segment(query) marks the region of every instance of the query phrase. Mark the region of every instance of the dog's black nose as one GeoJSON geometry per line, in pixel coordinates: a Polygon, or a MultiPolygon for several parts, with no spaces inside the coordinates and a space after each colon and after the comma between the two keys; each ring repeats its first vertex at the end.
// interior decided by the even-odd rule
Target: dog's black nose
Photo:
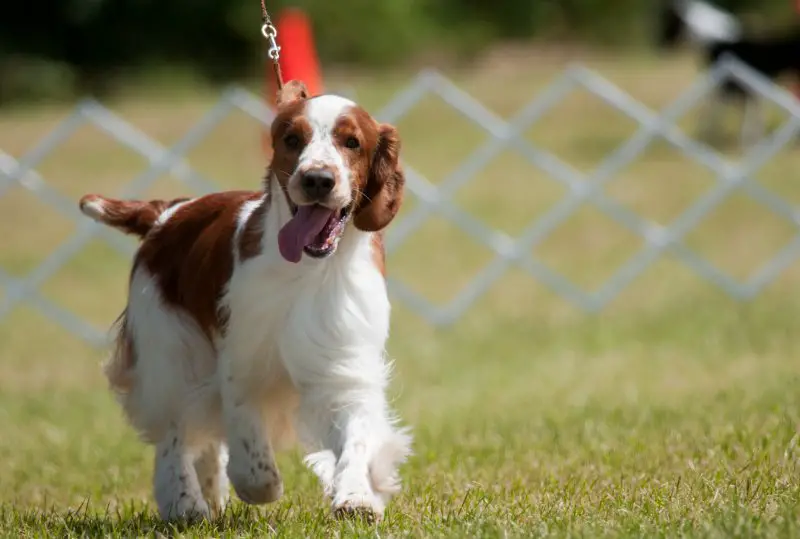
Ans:
{"type": "Polygon", "coordinates": [[[332,190],[335,184],[335,179],[334,174],[330,171],[322,169],[309,171],[303,174],[301,181],[301,186],[303,191],[308,198],[315,201],[320,200],[327,196],[332,190]]]}

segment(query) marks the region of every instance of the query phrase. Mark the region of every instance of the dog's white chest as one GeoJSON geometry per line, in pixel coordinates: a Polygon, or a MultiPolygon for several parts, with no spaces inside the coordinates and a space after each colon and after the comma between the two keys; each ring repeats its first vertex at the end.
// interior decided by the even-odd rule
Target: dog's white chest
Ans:
{"type": "Polygon", "coordinates": [[[373,263],[369,249],[346,256],[340,252],[331,259],[290,266],[279,264],[242,268],[231,283],[226,301],[230,315],[225,345],[238,356],[268,363],[278,358],[295,382],[326,375],[338,365],[360,357],[381,355],[389,327],[389,303],[384,278],[373,263]]]}
{"type": "Polygon", "coordinates": [[[287,303],[288,309],[284,324],[277,332],[277,341],[280,355],[290,375],[296,380],[319,377],[344,363],[360,357],[381,355],[388,332],[389,318],[389,305],[384,279],[373,265],[351,265],[345,273],[334,267],[320,279],[311,279],[294,297],[294,301],[287,303]]]}

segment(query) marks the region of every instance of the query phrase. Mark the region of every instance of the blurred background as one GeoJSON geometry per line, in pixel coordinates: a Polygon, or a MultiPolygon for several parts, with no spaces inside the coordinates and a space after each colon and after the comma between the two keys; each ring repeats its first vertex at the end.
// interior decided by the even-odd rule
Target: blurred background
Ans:
{"type": "MultiPolygon", "coordinates": [[[[394,392],[402,417],[416,428],[418,457],[409,465],[410,491],[398,504],[402,511],[415,512],[434,499],[456,511],[470,489],[482,488],[491,518],[511,519],[498,508],[521,503],[514,525],[532,525],[546,510],[597,525],[629,523],[640,534],[677,521],[701,523],[711,515],[773,516],[798,504],[793,447],[800,410],[798,218],[800,158],[789,78],[769,83],[765,137],[752,149],[737,145],[741,108],[726,112],[727,140],[711,145],[698,138],[707,96],[701,49],[689,46],[657,51],[658,6],[644,0],[350,0],[266,1],[274,19],[287,7],[300,7],[311,19],[326,88],[346,93],[400,129],[409,178],[407,201],[387,237],[394,316],[390,352],[397,362],[394,392]],[[666,508],[637,523],[641,500],[650,496],[666,508]],[[772,487],[743,502],[738,488],[757,479],[772,487]],[[564,488],[573,479],[585,487],[564,488]]],[[[79,197],[92,191],[112,196],[167,197],[220,189],[256,188],[270,157],[262,150],[262,135],[271,115],[263,99],[268,68],[257,0],[48,0],[7,5],[0,22],[0,500],[18,507],[73,507],[90,497],[102,507],[149,501],[150,454],[127,427],[100,374],[107,329],[124,305],[133,241],[90,224],[76,212],[79,197]]],[[[719,0],[714,4],[735,14],[751,35],[769,35],[798,23],[793,0],[719,0]]],[[[282,463],[299,488],[289,501],[316,491],[295,456],[282,463]]]]}
{"type": "MultiPolygon", "coordinates": [[[[131,83],[131,77],[175,79],[180,75],[218,83],[250,76],[260,68],[263,57],[261,34],[254,30],[259,19],[259,4],[251,0],[199,1],[178,0],[169,2],[122,0],[52,0],[8,11],[0,22],[0,103],[43,98],[73,98],[89,92],[96,95],[116,91],[131,83]]],[[[509,40],[552,44],[581,43],[590,47],[614,46],[622,50],[650,45],[656,3],[633,0],[507,0],[501,4],[446,0],[387,0],[379,3],[366,0],[352,0],[343,5],[322,0],[295,2],[271,1],[269,8],[277,14],[285,6],[303,7],[314,22],[320,56],[327,66],[339,65],[386,70],[413,62],[430,62],[442,57],[468,62],[509,40]]],[[[739,13],[754,26],[770,27],[790,22],[794,15],[792,0],[720,0],[714,4],[739,13]]]]}

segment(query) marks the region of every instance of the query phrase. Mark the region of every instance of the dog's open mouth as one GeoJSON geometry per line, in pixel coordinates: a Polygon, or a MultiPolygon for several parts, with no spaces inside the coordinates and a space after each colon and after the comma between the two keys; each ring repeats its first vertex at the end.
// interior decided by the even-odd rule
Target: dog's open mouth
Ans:
{"type": "Polygon", "coordinates": [[[316,204],[296,207],[292,209],[293,217],[279,232],[278,241],[281,254],[287,261],[296,263],[300,261],[304,252],[309,256],[315,258],[323,258],[329,256],[335,252],[350,214],[350,206],[339,210],[335,210],[316,204]]]}

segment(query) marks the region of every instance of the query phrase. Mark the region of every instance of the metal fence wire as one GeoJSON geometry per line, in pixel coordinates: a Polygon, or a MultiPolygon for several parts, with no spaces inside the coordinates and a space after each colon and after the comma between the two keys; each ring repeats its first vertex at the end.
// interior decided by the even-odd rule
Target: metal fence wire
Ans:
{"type": "MultiPolygon", "coordinates": [[[[486,132],[486,141],[463,160],[439,185],[434,185],[406,161],[407,189],[418,201],[413,210],[389,229],[386,244],[390,253],[405,243],[433,216],[443,217],[495,254],[493,258],[450,302],[438,306],[393,277],[388,278],[391,295],[433,325],[453,325],[513,264],[586,312],[598,312],[663,254],[669,252],[692,271],[737,300],[754,297],[800,255],[800,233],[745,282],[739,282],[687,247],[682,239],[710,212],[738,190],[797,227],[800,222],[795,206],[749,178],[794,139],[800,128],[800,105],[792,95],[730,56],[695,80],[678,98],[658,112],[649,108],[600,75],[581,66],[571,66],[508,120],[500,118],[435,70],[423,71],[376,115],[383,122],[398,122],[431,93],[486,132]],[[569,194],[536,218],[516,238],[488,227],[452,202],[457,193],[498,155],[511,149],[564,186],[569,194]],[[713,173],[717,182],[667,226],[654,223],[605,195],[602,188],[639,157],[655,139],[661,139],[713,173]],[[642,248],[622,264],[596,291],[585,291],[532,256],[531,250],[587,203],[644,240],[642,248]],[[589,92],[638,124],[636,132],[606,156],[588,177],[551,153],[520,136],[577,88],[589,92]],[[706,145],[687,137],[676,125],[677,120],[729,78],[737,80],[788,113],[788,119],[774,133],[762,139],[735,163],[706,145]]],[[[78,225],[73,235],[51,252],[40,265],[20,279],[0,268],[0,283],[6,292],[0,303],[0,325],[17,305],[26,303],[80,338],[99,346],[107,344],[107,332],[43,297],[38,289],[93,240],[100,238],[127,257],[133,254],[133,247],[119,235],[80,216],[73,201],[52,188],[35,167],[82,126],[90,123],[121,145],[144,157],[150,165],[126,185],[120,196],[133,198],[145,192],[162,174],[171,173],[190,191],[200,194],[218,190],[218,184],[192,170],[184,156],[233,111],[239,110],[267,126],[274,115],[259,97],[237,87],[224,92],[216,104],[174,145],[168,149],[93,99],[80,102],[69,116],[25,154],[17,158],[0,151],[0,198],[17,184],[78,225]]]]}

